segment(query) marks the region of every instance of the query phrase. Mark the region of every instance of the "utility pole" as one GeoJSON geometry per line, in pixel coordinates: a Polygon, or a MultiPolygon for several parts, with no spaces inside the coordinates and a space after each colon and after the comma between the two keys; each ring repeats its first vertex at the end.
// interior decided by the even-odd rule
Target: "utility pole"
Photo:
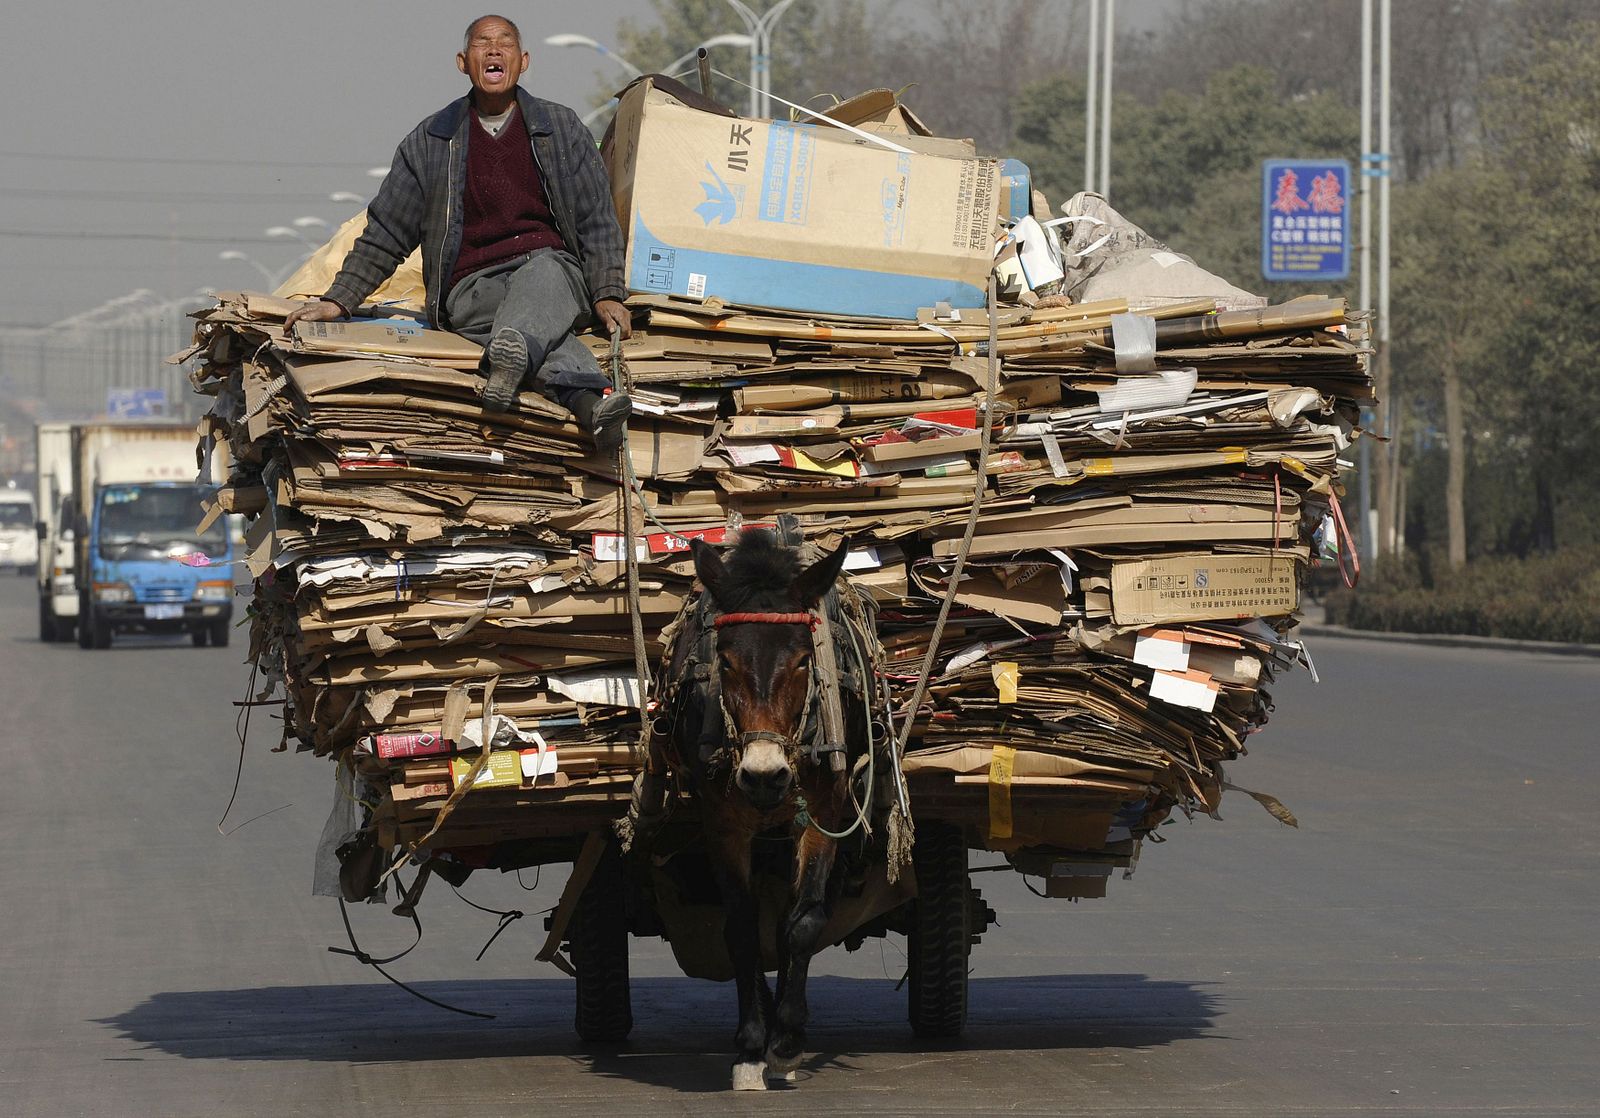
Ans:
{"type": "Polygon", "coordinates": [[[1102,73],[1101,106],[1101,146],[1099,156],[1100,194],[1108,199],[1110,194],[1112,81],[1114,44],[1114,14],[1115,0],[1105,0],[1104,40],[1104,60],[1102,73]]]}
{"type": "Polygon", "coordinates": [[[1098,62],[1100,49],[1099,36],[1099,11],[1102,0],[1089,0],[1089,18],[1085,118],[1084,165],[1084,192],[1090,192],[1095,189],[1096,177],[1096,129],[1098,62]]]}
{"type": "MultiPolygon", "coordinates": [[[[1361,122],[1360,151],[1359,308],[1364,312],[1371,312],[1372,260],[1371,220],[1372,142],[1373,0],[1361,0],[1361,122]]],[[[1362,551],[1369,563],[1376,558],[1377,532],[1373,506],[1373,488],[1371,471],[1373,462],[1372,439],[1369,433],[1361,439],[1358,449],[1359,520],[1362,551]]],[[[1372,408],[1362,408],[1361,425],[1366,433],[1374,430],[1375,414],[1372,408]]]]}
{"type": "Polygon", "coordinates": [[[1380,456],[1384,465],[1377,473],[1381,486],[1378,549],[1380,553],[1400,551],[1400,456],[1391,362],[1390,297],[1390,232],[1391,228],[1390,187],[1394,169],[1391,151],[1391,0],[1379,0],[1380,35],[1379,68],[1378,237],[1378,272],[1377,281],[1378,321],[1376,389],[1385,418],[1382,429],[1389,439],[1380,456]]]}

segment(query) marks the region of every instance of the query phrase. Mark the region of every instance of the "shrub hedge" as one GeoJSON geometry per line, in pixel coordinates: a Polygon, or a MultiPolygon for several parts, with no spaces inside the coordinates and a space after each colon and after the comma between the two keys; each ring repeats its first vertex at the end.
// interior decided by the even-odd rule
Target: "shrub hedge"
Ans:
{"type": "Polygon", "coordinates": [[[1564,642],[1600,643],[1600,548],[1585,546],[1527,558],[1483,558],[1454,571],[1440,558],[1410,556],[1400,560],[1388,559],[1365,571],[1356,590],[1340,588],[1327,595],[1328,622],[1353,628],[1383,631],[1473,635],[1564,642]]]}

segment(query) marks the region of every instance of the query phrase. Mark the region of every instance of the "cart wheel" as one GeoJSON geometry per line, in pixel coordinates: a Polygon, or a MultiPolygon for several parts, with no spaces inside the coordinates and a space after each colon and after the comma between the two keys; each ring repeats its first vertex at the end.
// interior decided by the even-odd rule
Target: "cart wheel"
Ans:
{"type": "Polygon", "coordinates": [[[959,1036],[964,1029],[968,998],[968,962],[971,915],[968,899],[969,881],[966,846],[962,830],[956,826],[928,822],[919,825],[914,848],[914,865],[919,893],[912,910],[912,929],[908,939],[908,1015],[915,1036],[931,1038],[959,1036]]]}
{"type": "Polygon", "coordinates": [[[624,872],[620,847],[612,839],[578,901],[569,932],[571,959],[576,971],[576,998],[575,1029],[581,1039],[591,1042],[619,1041],[625,1039],[633,1026],[630,997],[624,872]]]}

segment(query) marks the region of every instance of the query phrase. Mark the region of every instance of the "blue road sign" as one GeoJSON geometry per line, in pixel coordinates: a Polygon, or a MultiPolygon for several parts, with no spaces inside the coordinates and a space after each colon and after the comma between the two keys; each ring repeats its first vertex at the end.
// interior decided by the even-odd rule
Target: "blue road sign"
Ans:
{"type": "Polygon", "coordinates": [[[148,418],[166,416],[166,391],[161,388],[140,388],[112,387],[107,389],[106,414],[113,418],[148,418]]]}
{"type": "Polygon", "coordinates": [[[1347,160],[1279,160],[1264,161],[1262,205],[1262,271],[1266,280],[1326,281],[1347,279],[1350,272],[1349,208],[1351,175],[1347,160]]]}

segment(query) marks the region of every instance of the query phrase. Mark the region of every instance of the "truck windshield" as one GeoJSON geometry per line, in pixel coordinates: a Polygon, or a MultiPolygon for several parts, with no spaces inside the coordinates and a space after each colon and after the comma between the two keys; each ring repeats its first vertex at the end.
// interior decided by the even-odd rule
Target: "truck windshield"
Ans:
{"type": "Polygon", "coordinates": [[[10,530],[26,528],[32,528],[34,521],[31,505],[21,502],[0,503],[0,530],[10,530]]]}
{"type": "Polygon", "coordinates": [[[198,485],[109,485],[101,495],[99,527],[99,551],[103,558],[115,560],[172,558],[198,553],[214,558],[225,556],[227,549],[226,524],[221,516],[202,534],[195,530],[202,517],[201,500],[208,490],[198,485]]]}

